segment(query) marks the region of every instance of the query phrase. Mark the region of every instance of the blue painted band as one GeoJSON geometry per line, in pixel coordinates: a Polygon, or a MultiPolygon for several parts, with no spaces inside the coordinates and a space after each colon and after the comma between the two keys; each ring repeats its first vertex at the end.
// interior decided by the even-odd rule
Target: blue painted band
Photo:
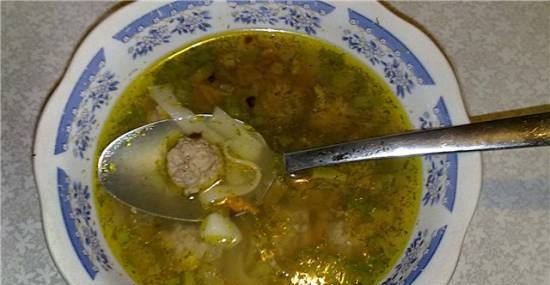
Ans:
{"type": "MultiPolygon", "coordinates": [[[[444,205],[448,210],[452,212],[454,208],[454,204],[456,195],[457,183],[458,161],[458,157],[456,153],[448,154],[446,159],[448,164],[447,169],[447,175],[448,183],[445,194],[444,205]]],[[[449,113],[443,98],[440,97],[434,109],[437,117],[442,127],[448,127],[452,126],[452,124],[449,113]]]]}
{"type": "Polygon", "coordinates": [[[305,7],[303,6],[308,6],[310,10],[312,10],[321,14],[328,14],[332,12],[335,8],[335,7],[327,3],[321,1],[305,0],[298,1],[278,0],[272,0],[274,1],[266,0],[261,0],[253,1],[247,0],[249,1],[228,1],[228,3],[236,5],[246,5],[256,3],[271,3],[286,4],[300,6],[305,7]]]}
{"type": "Polygon", "coordinates": [[[422,64],[410,50],[397,38],[390,32],[377,23],[358,13],[351,9],[348,9],[350,21],[352,20],[359,26],[364,29],[370,29],[373,35],[380,39],[385,40],[386,45],[394,51],[398,51],[402,60],[413,68],[416,77],[421,79],[423,85],[433,85],[434,81],[422,64]]]}
{"type": "Polygon", "coordinates": [[[435,235],[431,240],[425,254],[421,258],[417,265],[415,270],[406,278],[404,284],[409,285],[413,283],[416,279],[422,272],[424,268],[428,265],[431,259],[435,253],[444,235],[447,228],[447,224],[439,229],[437,231],[435,235]]]}
{"type": "Polygon", "coordinates": [[[444,202],[444,206],[451,212],[453,211],[456,194],[457,180],[457,175],[458,157],[457,153],[447,154],[447,160],[449,164],[447,170],[447,176],[449,183],[447,186],[444,202]]]}
{"type": "Polygon", "coordinates": [[[452,123],[450,119],[449,113],[443,98],[441,97],[440,97],[437,102],[435,107],[434,108],[436,112],[435,113],[440,123],[441,127],[448,127],[452,126],[452,123]]]}
{"type": "Polygon", "coordinates": [[[105,62],[105,57],[103,48],[101,48],[92,59],[82,73],[72,91],[66,104],[58,127],[55,148],[53,153],[57,155],[66,151],[66,146],[68,142],[70,132],[70,128],[73,122],[75,116],[75,112],[78,108],[83,98],[82,95],[83,91],[88,88],[92,78],[97,74],[101,66],[101,64],[105,62]]]}
{"type": "Polygon", "coordinates": [[[58,192],[60,200],[62,214],[64,222],[69,238],[74,249],[80,261],[87,272],[93,280],[98,272],[98,270],[94,266],[88,255],[87,255],[77,231],[74,218],[71,216],[72,210],[70,202],[69,191],[69,184],[68,177],[64,170],[58,167],[57,172],[58,192]]]}
{"type": "Polygon", "coordinates": [[[159,8],[155,9],[148,13],[135,20],[121,30],[113,36],[113,38],[122,42],[126,42],[143,29],[148,27],[165,18],[172,16],[172,14],[186,10],[190,7],[203,6],[210,2],[208,1],[176,1],[171,3],[164,5],[159,8]]]}

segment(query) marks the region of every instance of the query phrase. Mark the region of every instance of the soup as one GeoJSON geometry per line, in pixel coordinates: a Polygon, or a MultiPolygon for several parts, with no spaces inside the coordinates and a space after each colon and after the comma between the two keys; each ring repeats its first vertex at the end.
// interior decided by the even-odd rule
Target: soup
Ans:
{"type": "Polygon", "coordinates": [[[376,284],[391,268],[402,252],[414,226],[418,210],[421,187],[421,161],[415,158],[370,161],[316,169],[303,176],[291,177],[285,175],[279,159],[283,152],[405,131],[412,129],[405,112],[388,87],[375,73],[341,50],[324,42],[299,34],[267,31],[240,31],[223,34],[201,41],[163,59],[146,70],[131,83],[113,107],[99,138],[98,154],[116,137],[132,129],[167,117],[148,93],[151,86],[169,86],[180,104],[196,113],[213,113],[216,107],[253,127],[263,138],[276,157],[275,178],[262,203],[249,213],[231,217],[243,238],[233,246],[217,246],[201,238],[199,225],[160,218],[135,211],[108,195],[96,180],[95,196],[100,222],[108,244],[122,266],[138,285],[170,285],[221,284],[236,285],[261,284],[376,284]]]}

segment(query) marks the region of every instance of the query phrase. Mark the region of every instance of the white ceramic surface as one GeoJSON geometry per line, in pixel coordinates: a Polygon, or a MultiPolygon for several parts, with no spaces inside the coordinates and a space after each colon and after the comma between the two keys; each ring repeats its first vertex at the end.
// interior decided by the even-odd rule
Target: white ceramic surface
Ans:
{"type": "MultiPolygon", "coordinates": [[[[48,102],[40,121],[35,142],[35,174],[39,189],[47,240],[52,255],[61,272],[70,284],[128,284],[132,283],[109,250],[101,234],[92,198],[91,175],[95,169],[92,163],[96,145],[96,137],[116,98],[141,70],[158,59],[186,44],[215,33],[234,29],[267,28],[307,33],[347,50],[379,73],[394,90],[416,128],[427,128],[467,123],[467,117],[463,107],[456,79],[448,63],[442,54],[426,35],[375,2],[278,1],[274,2],[194,1],[133,3],[122,8],[106,19],[89,34],[77,51],[63,79],[48,102]]],[[[480,160],[478,154],[429,155],[423,159],[424,186],[419,217],[407,248],[393,270],[383,279],[382,284],[444,284],[449,280],[457,260],[464,234],[476,204],[480,186],[480,160]]]]}

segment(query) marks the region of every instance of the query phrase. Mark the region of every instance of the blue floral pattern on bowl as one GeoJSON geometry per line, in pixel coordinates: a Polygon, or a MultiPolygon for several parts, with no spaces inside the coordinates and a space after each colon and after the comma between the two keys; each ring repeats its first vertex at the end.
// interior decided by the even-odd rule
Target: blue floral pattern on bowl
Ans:
{"type": "MultiPolygon", "coordinates": [[[[425,179],[424,186],[426,190],[422,200],[422,206],[438,204],[440,201],[448,210],[452,212],[454,205],[456,190],[457,168],[457,153],[451,153],[449,154],[427,155],[423,157],[428,167],[428,172],[425,179]]],[[[440,98],[437,103],[433,108],[431,112],[426,111],[418,118],[420,122],[420,127],[425,130],[433,128],[448,127],[452,125],[450,121],[448,112],[443,98],[440,98]]]]}
{"type": "Polygon", "coordinates": [[[75,128],[74,137],[69,139],[74,141],[73,150],[73,154],[81,158],[85,158],[89,159],[89,157],[85,154],[89,148],[92,138],[90,134],[94,128],[98,127],[98,123],[95,114],[97,110],[109,104],[111,99],[112,92],[118,89],[117,85],[119,83],[112,72],[106,70],[100,72],[94,77],[88,89],[80,95],[84,98],[81,103],[75,118],[76,122],[73,127],[75,128]]]}
{"type": "MultiPolygon", "coordinates": [[[[61,154],[71,148],[75,159],[90,160],[91,153],[90,147],[96,139],[91,133],[98,130],[99,123],[95,114],[112,101],[114,91],[118,90],[119,81],[117,81],[115,74],[105,68],[106,61],[104,50],[100,49],[85,68],[71,94],[65,108],[65,112],[59,124],[54,154],[61,154]]],[[[96,222],[92,217],[92,211],[90,191],[88,185],[75,181],[71,182],[69,177],[64,170],[58,167],[58,187],[62,212],[65,224],[73,246],[81,262],[92,279],[98,272],[100,268],[107,271],[112,269],[112,264],[98,238],[99,228],[96,222]]]]}
{"type": "Polygon", "coordinates": [[[204,7],[211,4],[211,1],[206,0],[204,1],[178,1],[167,4],[144,15],[127,26],[112,37],[125,43],[132,43],[128,50],[134,59],[148,54],[157,46],[170,42],[173,35],[191,34],[199,31],[206,32],[211,26],[210,22],[212,18],[209,11],[204,7]]]}
{"type": "MultiPolygon", "coordinates": [[[[98,130],[99,123],[95,114],[112,101],[112,93],[118,90],[118,82],[115,74],[105,68],[105,51],[101,48],[86,67],[73,90],[65,107],[65,112],[59,124],[54,154],[60,154],[70,149],[76,159],[90,160],[90,147],[95,140],[91,133],[98,130]]],[[[58,188],[60,197],[61,209],[67,230],[73,246],[82,264],[92,279],[98,273],[100,268],[107,271],[112,269],[112,264],[98,238],[99,228],[94,218],[93,220],[90,191],[87,185],[75,181],[71,182],[69,177],[64,170],[58,167],[58,188]]]]}
{"type": "Polygon", "coordinates": [[[429,235],[427,229],[417,232],[412,241],[405,251],[404,257],[403,257],[398,265],[394,269],[390,275],[381,285],[407,285],[412,284],[429,262],[439,245],[445,233],[447,227],[446,225],[430,233],[429,235]]]}
{"type": "Polygon", "coordinates": [[[58,154],[64,152],[71,147],[73,154],[77,157],[89,159],[86,154],[93,139],[90,134],[98,125],[96,117],[96,112],[103,107],[109,104],[112,92],[117,90],[119,82],[111,71],[104,69],[105,63],[105,58],[103,49],[101,49],[92,59],[80,77],[70,96],[69,100],[65,107],[65,111],[59,126],[55,149],[53,153],[58,154]],[[72,141],[71,146],[67,143],[72,141]]]}
{"type": "Polygon", "coordinates": [[[319,1],[232,1],[228,1],[233,10],[231,13],[235,22],[241,22],[247,24],[266,24],[275,25],[281,22],[287,26],[297,31],[303,31],[308,34],[313,35],[317,33],[317,29],[321,27],[321,17],[331,12],[335,9],[332,5],[319,1]]]}
{"type": "Polygon", "coordinates": [[[359,13],[353,10],[349,9],[349,20],[352,25],[357,26],[353,30],[349,29],[344,29],[342,40],[348,43],[349,48],[353,50],[370,61],[373,66],[381,66],[384,76],[388,79],[389,83],[395,87],[395,91],[397,95],[402,97],[411,93],[413,87],[417,84],[434,84],[433,80],[419,60],[409,51],[405,45],[392,34],[378,24],[359,13]]]}
{"type": "Polygon", "coordinates": [[[59,196],[63,214],[64,221],[72,244],[82,264],[92,279],[94,279],[100,268],[106,271],[112,270],[113,266],[111,261],[108,257],[99,240],[99,231],[95,219],[92,218],[91,195],[88,186],[76,181],[71,181],[69,177],[63,169],[57,167],[57,173],[59,196]]]}

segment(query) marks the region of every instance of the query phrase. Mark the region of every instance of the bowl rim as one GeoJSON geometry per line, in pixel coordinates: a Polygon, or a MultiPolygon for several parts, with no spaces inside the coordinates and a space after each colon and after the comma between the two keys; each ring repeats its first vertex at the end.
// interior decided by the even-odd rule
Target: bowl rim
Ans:
{"type": "MultiPolygon", "coordinates": [[[[141,3],[135,2],[122,2],[114,5],[105,12],[86,30],[77,43],[58,80],[53,86],[42,107],[33,138],[33,176],[39,196],[39,206],[47,248],[53,261],[64,280],[70,284],[78,284],[77,279],[71,275],[71,266],[61,266],[64,249],[59,249],[58,245],[59,241],[67,239],[66,233],[61,237],[54,233],[49,226],[52,219],[60,215],[59,213],[51,214],[47,211],[49,205],[47,196],[58,197],[57,193],[49,193],[45,190],[57,189],[56,185],[49,187],[43,184],[45,172],[41,167],[47,164],[46,158],[52,148],[40,142],[51,136],[51,126],[57,126],[56,110],[64,107],[65,100],[60,92],[66,84],[70,89],[86,63],[78,61],[86,60],[97,51],[96,46],[93,42],[94,38],[101,39],[105,37],[101,33],[109,22],[127,18],[127,14],[141,3]]],[[[466,235],[476,210],[480,195],[482,168],[481,156],[479,152],[473,152],[459,155],[466,160],[470,171],[467,179],[459,173],[456,190],[468,187],[469,195],[475,197],[475,201],[466,205],[461,210],[467,217],[462,219],[460,227],[453,232],[454,240],[453,244],[448,255],[444,257],[434,255],[431,262],[437,262],[436,259],[443,259],[446,271],[451,273],[439,277],[437,282],[447,284],[452,277],[457,267],[466,235]]],[[[428,30],[411,18],[398,10],[390,4],[383,1],[364,1],[376,3],[396,19],[417,32],[417,35],[422,37],[422,45],[431,45],[435,50],[439,51],[438,55],[442,57],[442,63],[457,84],[458,96],[448,105],[453,105],[456,110],[452,112],[452,117],[463,123],[469,123],[469,118],[463,102],[461,85],[455,69],[443,48],[428,30]]],[[[461,158],[461,169],[464,163],[461,158]]],[[[448,238],[441,243],[448,242],[448,238]]],[[[351,1],[359,3],[363,1],[351,1]]],[[[167,3],[167,0],[160,3],[167,3]]],[[[337,0],[327,0],[331,2],[337,0]]]]}

